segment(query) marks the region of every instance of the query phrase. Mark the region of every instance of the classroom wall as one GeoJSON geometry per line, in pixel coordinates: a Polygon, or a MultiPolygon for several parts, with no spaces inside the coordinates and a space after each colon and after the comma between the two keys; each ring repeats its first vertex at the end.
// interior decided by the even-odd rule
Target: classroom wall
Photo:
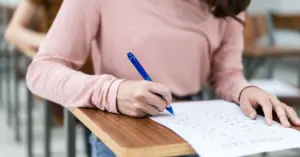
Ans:
{"type": "Polygon", "coordinates": [[[250,13],[264,13],[271,10],[276,10],[276,11],[288,13],[289,12],[300,12],[300,0],[252,0],[251,4],[248,11],[250,13]]]}
{"type": "Polygon", "coordinates": [[[248,10],[249,13],[264,13],[275,8],[278,8],[281,2],[280,1],[282,0],[252,0],[252,1],[248,10]]]}
{"type": "Polygon", "coordinates": [[[298,0],[280,0],[280,2],[278,6],[278,10],[284,12],[300,12],[300,1],[298,0]]]}

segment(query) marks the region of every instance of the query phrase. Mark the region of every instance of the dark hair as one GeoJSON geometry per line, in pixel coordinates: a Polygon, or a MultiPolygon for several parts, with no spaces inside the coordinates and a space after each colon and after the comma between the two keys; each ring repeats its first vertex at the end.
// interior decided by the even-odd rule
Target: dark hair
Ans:
{"type": "Polygon", "coordinates": [[[218,18],[224,18],[229,17],[233,18],[239,22],[239,23],[244,24],[244,21],[237,17],[237,15],[246,10],[250,4],[251,0],[205,0],[206,2],[209,6],[213,15],[218,18]]]}

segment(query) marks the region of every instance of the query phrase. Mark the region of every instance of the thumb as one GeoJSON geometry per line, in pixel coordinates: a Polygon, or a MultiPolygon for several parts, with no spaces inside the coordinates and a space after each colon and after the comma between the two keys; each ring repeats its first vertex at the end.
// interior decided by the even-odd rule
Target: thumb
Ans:
{"type": "Polygon", "coordinates": [[[242,103],[241,102],[240,107],[243,113],[251,119],[253,120],[256,119],[257,115],[257,113],[255,109],[254,109],[252,104],[248,101],[246,101],[242,103]]]}

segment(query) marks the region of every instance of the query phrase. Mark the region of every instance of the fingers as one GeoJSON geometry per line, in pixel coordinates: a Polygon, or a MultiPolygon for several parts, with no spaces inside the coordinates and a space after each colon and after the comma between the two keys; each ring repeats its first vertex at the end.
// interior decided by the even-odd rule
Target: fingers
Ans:
{"type": "Polygon", "coordinates": [[[136,108],[130,111],[124,112],[129,114],[125,114],[132,117],[143,117],[147,116],[147,113],[146,113],[139,109],[136,108]]]}
{"type": "Polygon", "coordinates": [[[245,115],[249,117],[249,118],[253,120],[256,119],[257,115],[257,113],[253,107],[250,101],[248,100],[244,101],[246,102],[241,102],[241,109],[245,115]]]}
{"type": "Polygon", "coordinates": [[[152,105],[144,102],[139,101],[141,102],[136,102],[138,103],[134,104],[134,108],[133,112],[137,114],[138,115],[145,115],[142,113],[146,113],[145,114],[154,116],[158,115],[160,111],[159,110],[159,109],[152,105]]]}
{"type": "Polygon", "coordinates": [[[286,105],[285,106],[285,111],[287,115],[287,116],[294,125],[300,126],[300,120],[293,108],[286,105]]]}
{"type": "Polygon", "coordinates": [[[281,123],[284,127],[289,127],[291,126],[287,117],[286,111],[285,108],[285,104],[281,103],[275,96],[271,96],[270,99],[270,100],[274,107],[274,109],[281,123]]]}
{"type": "Polygon", "coordinates": [[[152,105],[152,106],[157,108],[157,110],[161,111],[159,112],[163,112],[165,109],[167,105],[165,100],[161,97],[156,95],[157,94],[151,93],[151,92],[147,90],[144,90],[140,92],[135,95],[135,99],[140,103],[152,105]]]}
{"type": "Polygon", "coordinates": [[[167,105],[166,101],[162,98],[152,93],[148,92],[147,91],[146,97],[148,98],[144,101],[150,105],[152,105],[152,106],[157,108],[160,112],[163,112],[167,106],[167,105]]]}
{"type": "Polygon", "coordinates": [[[264,97],[263,99],[259,99],[258,102],[262,107],[266,121],[266,122],[268,125],[272,125],[273,118],[272,111],[273,109],[272,104],[269,99],[264,97]]]}
{"type": "Polygon", "coordinates": [[[154,116],[158,115],[160,111],[158,110],[159,109],[149,104],[142,104],[144,105],[140,108],[141,110],[142,111],[148,114],[149,115],[154,116]]]}
{"type": "Polygon", "coordinates": [[[166,86],[159,84],[158,83],[148,82],[147,86],[149,91],[153,93],[157,94],[163,98],[166,102],[167,106],[168,105],[172,103],[172,95],[170,89],[166,86]]]}

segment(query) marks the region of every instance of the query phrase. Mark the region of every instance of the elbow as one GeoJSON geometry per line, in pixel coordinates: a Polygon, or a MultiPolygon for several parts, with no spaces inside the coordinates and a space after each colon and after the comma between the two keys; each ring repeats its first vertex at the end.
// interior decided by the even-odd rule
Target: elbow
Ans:
{"type": "Polygon", "coordinates": [[[4,37],[6,41],[15,46],[17,45],[17,40],[19,33],[17,32],[19,32],[17,27],[16,26],[8,25],[9,26],[5,29],[4,33],[4,37]]]}
{"type": "Polygon", "coordinates": [[[19,40],[20,37],[19,37],[21,34],[22,26],[11,24],[9,25],[8,25],[4,32],[4,37],[6,41],[7,41],[14,46],[18,46],[17,47],[20,45],[19,40]]]}
{"type": "Polygon", "coordinates": [[[14,35],[14,33],[13,29],[9,26],[5,29],[4,36],[5,40],[11,43],[14,35]]]}
{"type": "Polygon", "coordinates": [[[43,75],[43,70],[39,68],[42,66],[37,62],[33,61],[28,67],[26,74],[26,85],[29,90],[36,95],[41,96],[40,93],[41,90],[39,85],[41,84],[40,82],[43,75]]]}
{"type": "Polygon", "coordinates": [[[33,70],[34,72],[32,65],[32,63],[31,63],[28,68],[26,75],[26,83],[27,87],[31,92],[35,93],[34,90],[35,92],[34,88],[34,84],[35,80],[34,82],[33,72],[34,74],[33,70]]]}

